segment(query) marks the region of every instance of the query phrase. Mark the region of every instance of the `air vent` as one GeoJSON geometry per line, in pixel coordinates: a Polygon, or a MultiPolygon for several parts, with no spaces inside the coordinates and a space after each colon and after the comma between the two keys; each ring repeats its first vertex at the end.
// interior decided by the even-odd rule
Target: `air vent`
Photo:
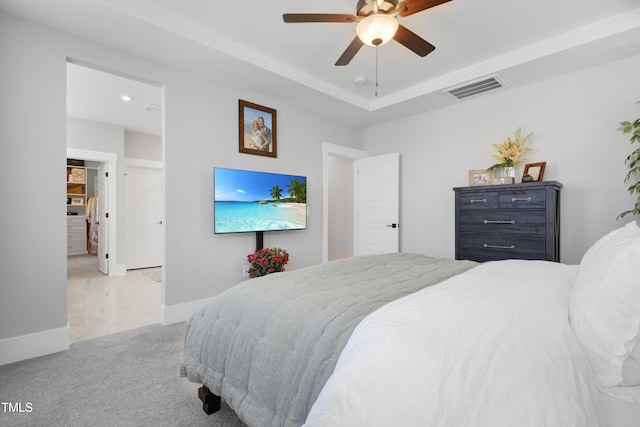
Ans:
{"type": "Polygon", "coordinates": [[[162,111],[162,107],[159,105],[148,103],[147,103],[143,105],[142,109],[153,113],[161,113],[162,111]]]}
{"type": "Polygon", "coordinates": [[[488,78],[463,85],[455,88],[444,91],[458,99],[462,99],[482,93],[504,87],[506,85],[500,81],[497,76],[492,76],[488,78]]]}

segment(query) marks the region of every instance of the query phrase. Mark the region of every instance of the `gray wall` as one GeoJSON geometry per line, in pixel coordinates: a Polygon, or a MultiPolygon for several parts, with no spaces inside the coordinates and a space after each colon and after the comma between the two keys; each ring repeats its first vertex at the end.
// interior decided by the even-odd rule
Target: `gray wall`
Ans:
{"type": "Polygon", "coordinates": [[[0,339],[12,337],[66,326],[66,207],[63,201],[65,183],[62,172],[66,160],[65,53],[59,44],[42,28],[26,28],[20,23],[0,15],[0,109],[0,193],[3,201],[0,205],[0,277],[0,339]]]}
{"type": "Polygon", "coordinates": [[[282,246],[291,253],[290,268],[296,268],[321,262],[321,199],[321,142],[326,141],[358,149],[362,148],[362,130],[308,112],[281,99],[266,98],[239,88],[223,87],[173,67],[152,62],[11,17],[0,13],[0,120],[0,189],[3,200],[0,209],[1,258],[0,340],[66,327],[66,227],[65,184],[62,171],[66,161],[66,59],[71,58],[165,85],[165,131],[164,162],[166,197],[166,273],[164,304],[170,306],[213,296],[241,280],[241,267],[246,261],[246,255],[255,249],[254,235],[213,236],[213,166],[220,166],[307,175],[311,214],[308,230],[265,235],[265,244],[282,246]],[[237,133],[238,99],[245,99],[278,110],[278,159],[238,153],[237,133]]]}
{"type": "MultiPolygon", "coordinates": [[[[605,233],[633,219],[627,216],[621,221],[616,221],[617,214],[633,206],[633,199],[626,190],[624,160],[631,151],[628,136],[616,131],[620,121],[640,118],[640,77],[640,55],[599,67],[544,81],[517,89],[507,89],[464,101],[454,106],[365,129],[365,150],[372,153],[401,152],[401,250],[445,257],[454,257],[454,187],[468,185],[468,170],[484,169],[495,163],[493,143],[499,143],[513,134],[518,127],[536,132],[525,163],[547,161],[544,180],[556,180],[564,185],[561,194],[561,262],[578,263],[589,246],[605,233]]],[[[517,168],[517,181],[521,179],[524,163],[517,168]]]]}

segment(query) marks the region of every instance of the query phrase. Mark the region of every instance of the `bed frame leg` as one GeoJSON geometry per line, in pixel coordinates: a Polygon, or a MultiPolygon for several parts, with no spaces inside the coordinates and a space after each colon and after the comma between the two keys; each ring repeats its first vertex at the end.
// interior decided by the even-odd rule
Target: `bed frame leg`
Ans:
{"type": "Polygon", "coordinates": [[[209,415],[220,410],[221,404],[221,397],[214,394],[204,385],[198,389],[198,396],[203,403],[203,411],[208,415],[209,415]]]}

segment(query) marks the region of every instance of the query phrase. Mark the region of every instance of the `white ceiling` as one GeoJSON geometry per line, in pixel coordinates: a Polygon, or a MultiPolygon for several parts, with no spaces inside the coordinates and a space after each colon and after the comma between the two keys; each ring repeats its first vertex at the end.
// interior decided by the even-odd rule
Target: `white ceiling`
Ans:
{"type": "MultiPolygon", "coordinates": [[[[0,10],[56,28],[72,34],[199,74],[226,84],[237,84],[273,100],[274,107],[280,100],[301,105],[308,109],[361,127],[459,102],[443,90],[496,74],[508,89],[576,70],[640,54],[640,0],[484,0],[455,0],[398,20],[405,26],[436,46],[436,50],[423,59],[395,41],[378,48],[378,92],[375,96],[376,48],[364,46],[347,67],[337,67],[333,65],[355,36],[355,24],[329,23],[284,24],[282,13],[355,13],[356,0],[280,1],[246,0],[224,3],[202,0],[0,0],[0,10]],[[367,85],[356,85],[354,79],[360,76],[367,78],[367,85]]],[[[120,89],[107,84],[91,83],[96,88],[120,89]]],[[[79,110],[90,108],[78,103],[79,110]]],[[[94,101],[101,96],[93,92],[94,101]]]]}
{"type": "Polygon", "coordinates": [[[74,117],[120,125],[128,130],[155,135],[162,135],[162,91],[161,87],[140,81],[101,71],[78,64],[67,63],[67,115],[74,117]],[[132,98],[128,102],[121,99],[124,94],[132,98]],[[147,105],[154,108],[145,108],[147,105]]]}

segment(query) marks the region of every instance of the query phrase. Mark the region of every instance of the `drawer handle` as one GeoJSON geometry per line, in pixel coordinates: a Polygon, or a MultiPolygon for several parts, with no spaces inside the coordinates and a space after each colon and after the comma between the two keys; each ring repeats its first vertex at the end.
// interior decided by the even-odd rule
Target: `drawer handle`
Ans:
{"type": "Polygon", "coordinates": [[[470,202],[471,204],[476,203],[485,203],[488,201],[485,199],[471,199],[470,202]]]}
{"type": "Polygon", "coordinates": [[[512,225],[516,223],[516,221],[514,220],[488,220],[486,219],[482,222],[485,224],[507,224],[512,225]]]}
{"type": "Polygon", "coordinates": [[[527,202],[531,201],[531,199],[530,197],[522,198],[518,198],[512,197],[511,201],[514,202],[519,201],[523,201],[527,202]]]}
{"type": "Polygon", "coordinates": [[[514,249],[517,248],[513,245],[508,246],[496,245],[490,245],[485,243],[483,246],[485,247],[483,248],[501,249],[514,249]]]}

